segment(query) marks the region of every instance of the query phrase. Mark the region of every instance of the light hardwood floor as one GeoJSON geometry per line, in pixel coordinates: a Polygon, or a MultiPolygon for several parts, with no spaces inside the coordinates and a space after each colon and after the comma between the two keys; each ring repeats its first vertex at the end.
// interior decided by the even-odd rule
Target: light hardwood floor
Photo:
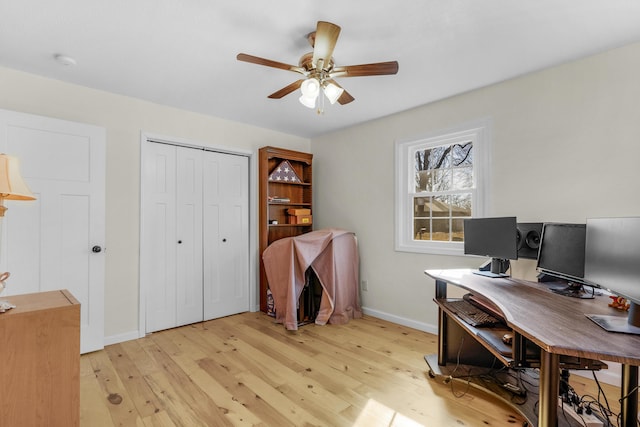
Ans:
{"type": "MultiPolygon", "coordinates": [[[[435,426],[522,426],[523,418],[507,405],[492,397],[458,382],[446,383],[429,378],[423,355],[436,352],[436,336],[367,316],[344,325],[305,325],[296,332],[290,332],[262,313],[246,313],[156,333],[141,339],[113,345],[81,357],[81,425],[88,427],[111,426],[316,426],[435,426]]],[[[591,380],[572,376],[572,385],[580,392],[596,393],[591,380]]],[[[617,398],[616,389],[605,385],[609,394],[617,398]]]]}

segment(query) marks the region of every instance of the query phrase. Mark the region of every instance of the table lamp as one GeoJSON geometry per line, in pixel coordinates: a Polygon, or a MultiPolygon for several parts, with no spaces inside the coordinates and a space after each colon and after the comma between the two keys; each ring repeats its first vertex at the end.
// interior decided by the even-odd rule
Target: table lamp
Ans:
{"type": "MultiPolygon", "coordinates": [[[[4,154],[0,154],[0,246],[1,244],[2,219],[7,209],[4,205],[4,200],[35,200],[34,196],[22,179],[19,168],[19,162],[17,158],[4,154]]],[[[8,272],[0,273],[0,294],[5,289],[5,281],[9,276],[8,272]]],[[[0,313],[4,312],[9,309],[15,306],[6,301],[0,300],[0,313]]]]}

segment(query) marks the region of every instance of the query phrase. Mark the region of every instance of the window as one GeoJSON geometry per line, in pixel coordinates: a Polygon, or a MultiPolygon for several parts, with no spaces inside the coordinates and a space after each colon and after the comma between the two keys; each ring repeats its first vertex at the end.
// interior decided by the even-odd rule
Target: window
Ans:
{"type": "Polygon", "coordinates": [[[403,251],[455,255],[462,255],[464,237],[463,222],[465,218],[484,216],[485,201],[487,197],[488,171],[489,122],[485,120],[417,139],[396,142],[396,250],[403,251]]]}

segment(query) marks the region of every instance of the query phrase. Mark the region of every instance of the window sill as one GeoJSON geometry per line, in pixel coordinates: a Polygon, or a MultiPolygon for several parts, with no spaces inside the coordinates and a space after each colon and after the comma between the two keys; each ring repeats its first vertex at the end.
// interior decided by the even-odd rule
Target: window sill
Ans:
{"type": "Polygon", "coordinates": [[[408,243],[402,243],[396,242],[395,249],[398,252],[406,252],[439,255],[460,256],[464,255],[464,242],[443,242],[421,241],[413,241],[408,243]]]}

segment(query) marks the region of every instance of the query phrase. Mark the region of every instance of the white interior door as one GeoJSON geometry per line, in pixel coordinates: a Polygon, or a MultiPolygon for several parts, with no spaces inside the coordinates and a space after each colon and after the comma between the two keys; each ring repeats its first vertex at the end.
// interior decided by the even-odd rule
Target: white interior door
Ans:
{"type": "Polygon", "coordinates": [[[22,176],[37,198],[34,202],[6,202],[9,208],[4,219],[0,269],[11,273],[6,292],[11,295],[62,289],[68,289],[81,304],[81,353],[102,349],[104,345],[104,265],[105,217],[105,130],[99,127],[26,114],[0,110],[0,147],[2,151],[20,158],[22,176]]]}
{"type": "Polygon", "coordinates": [[[204,319],[208,320],[249,310],[249,231],[248,194],[249,184],[248,157],[206,151],[204,165],[204,319]]]}

